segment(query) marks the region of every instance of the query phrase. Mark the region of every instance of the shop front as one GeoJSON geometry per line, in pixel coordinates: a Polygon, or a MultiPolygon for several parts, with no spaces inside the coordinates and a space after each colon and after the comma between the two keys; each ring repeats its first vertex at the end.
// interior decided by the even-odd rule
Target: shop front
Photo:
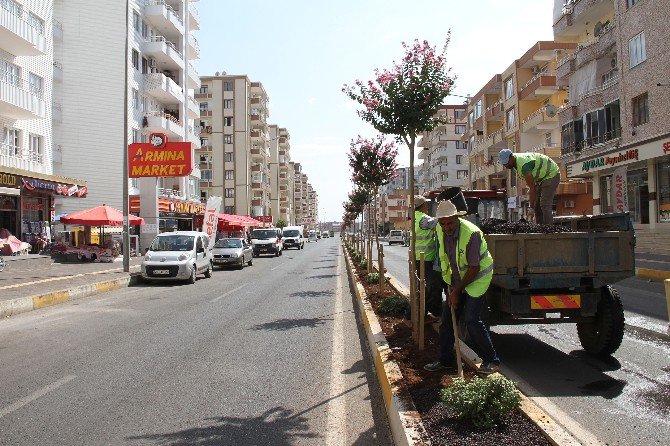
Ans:
{"type": "MultiPolygon", "coordinates": [[[[205,205],[203,204],[164,198],[158,198],[159,221],[158,232],[187,231],[196,230],[200,227],[198,223],[202,224],[202,217],[205,212],[205,205]]],[[[140,216],[140,196],[130,197],[130,212],[135,215],[140,216]]]]}

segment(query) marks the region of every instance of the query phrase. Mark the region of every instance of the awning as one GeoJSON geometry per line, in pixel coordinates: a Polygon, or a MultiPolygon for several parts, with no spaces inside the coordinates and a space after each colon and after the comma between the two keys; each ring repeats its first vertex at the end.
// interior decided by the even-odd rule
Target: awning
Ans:
{"type": "MultiPolygon", "coordinates": [[[[123,213],[116,209],[106,205],[102,205],[89,209],[72,213],[66,216],[60,217],[60,223],[65,224],[77,224],[91,226],[123,226],[123,213]]],[[[144,224],[144,219],[129,214],[129,225],[140,225],[144,224]]]]}
{"type": "Polygon", "coordinates": [[[22,169],[0,166],[0,187],[14,189],[22,189],[30,191],[49,192],[55,195],[80,198],[86,198],[88,190],[85,181],[64,177],[39,173],[22,169]]]}
{"type": "Polygon", "coordinates": [[[246,216],[237,215],[231,214],[219,214],[219,220],[224,222],[226,224],[232,226],[247,227],[262,226],[262,223],[250,217],[246,216]]]}

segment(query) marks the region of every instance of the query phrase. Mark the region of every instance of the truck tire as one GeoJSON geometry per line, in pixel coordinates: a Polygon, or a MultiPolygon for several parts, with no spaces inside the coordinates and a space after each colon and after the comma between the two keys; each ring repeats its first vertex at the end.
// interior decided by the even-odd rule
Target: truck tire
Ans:
{"type": "Polygon", "coordinates": [[[619,347],[623,339],[625,322],[623,307],[621,300],[617,292],[610,285],[602,288],[602,295],[598,307],[596,317],[596,321],[591,323],[577,323],[577,330],[580,342],[584,349],[589,353],[596,356],[608,356],[614,353],[619,347]]]}

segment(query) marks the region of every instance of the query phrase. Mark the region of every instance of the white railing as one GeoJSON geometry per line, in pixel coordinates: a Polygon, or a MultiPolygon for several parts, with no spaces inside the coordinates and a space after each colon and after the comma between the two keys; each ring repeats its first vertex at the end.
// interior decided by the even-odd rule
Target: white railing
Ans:
{"type": "Polygon", "coordinates": [[[148,117],[161,117],[181,127],[183,127],[183,122],[171,115],[163,112],[158,111],[153,112],[146,113],[147,118],[148,117]]]}
{"type": "Polygon", "coordinates": [[[195,77],[199,77],[198,73],[194,66],[189,61],[188,66],[189,73],[192,72],[195,77]]]}
{"type": "Polygon", "coordinates": [[[28,81],[10,72],[0,69],[0,83],[13,86],[38,98],[43,100],[43,90],[39,86],[32,84],[28,81]]]}
{"type": "Polygon", "coordinates": [[[189,44],[195,49],[196,53],[200,54],[200,49],[198,41],[192,34],[189,34],[188,39],[189,44]]]}
{"type": "Polygon", "coordinates": [[[182,52],[178,49],[174,43],[168,40],[163,36],[157,35],[153,36],[151,36],[145,40],[148,42],[153,43],[157,42],[162,43],[163,43],[174,51],[178,54],[180,58],[183,58],[182,52]]]}
{"type": "Polygon", "coordinates": [[[44,33],[44,23],[37,23],[30,19],[30,16],[26,15],[26,11],[22,5],[17,2],[13,1],[6,1],[2,0],[4,1],[0,1],[0,13],[10,15],[8,16],[13,16],[14,19],[18,19],[23,24],[21,25],[26,25],[34,29],[38,34],[43,35],[44,33]]]}
{"type": "Polygon", "coordinates": [[[576,58],[576,55],[573,53],[562,58],[556,62],[556,67],[557,69],[566,63],[576,58]]]}
{"type": "Polygon", "coordinates": [[[579,97],[579,101],[592,96],[599,94],[608,89],[619,82],[619,75],[613,75],[599,86],[593,88],[583,93],[579,97]]]}
{"type": "Polygon", "coordinates": [[[162,6],[167,9],[168,15],[172,15],[183,27],[183,20],[175,10],[168,4],[163,0],[145,0],[145,6],[162,6]]]}
{"type": "Polygon", "coordinates": [[[524,85],[521,89],[522,90],[531,85],[534,81],[543,76],[555,76],[555,72],[551,72],[546,70],[543,70],[536,74],[527,82],[524,85]]]}
{"type": "Polygon", "coordinates": [[[185,197],[183,193],[181,191],[172,189],[162,188],[158,188],[158,194],[160,197],[167,198],[173,198],[184,199],[185,197]]]}

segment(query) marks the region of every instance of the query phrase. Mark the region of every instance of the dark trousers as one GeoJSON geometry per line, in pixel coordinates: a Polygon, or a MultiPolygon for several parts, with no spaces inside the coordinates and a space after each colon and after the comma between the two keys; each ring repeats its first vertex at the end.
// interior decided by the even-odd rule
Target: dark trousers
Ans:
{"type": "MultiPolygon", "coordinates": [[[[484,362],[488,362],[499,363],[500,361],[494,348],[488,331],[482,319],[482,315],[486,305],[486,295],[476,298],[471,297],[464,291],[459,299],[459,303],[456,314],[457,318],[457,322],[464,318],[465,325],[473,347],[475,351],[484,362]]],[[[440,328],[440,344],[439,361],[445,365],[454,365],[456,362],[454,347],[454,334],[451,316],[451,308],[446,301],[443,306],[442,318],[440,328]]]]}
{"type": "MultiPolygon", "coordinates": [[[[426,313],[430,312],[433,316],[440,317],[442,313],[442,294],[445,288],[445,285],[440,271],[433,270],[432,266],[432,262],[426,262],[426,295],[426,313]]],[[[411,310],[409,307],[405,313],[405,319],[411,319],[411,310]]],[[[419,296],[420,286],[420,282],[417,278],[416,283],[417,296],[419,296]]],[[[419,262],[417,260],[417,267],[419,262]]]]}

